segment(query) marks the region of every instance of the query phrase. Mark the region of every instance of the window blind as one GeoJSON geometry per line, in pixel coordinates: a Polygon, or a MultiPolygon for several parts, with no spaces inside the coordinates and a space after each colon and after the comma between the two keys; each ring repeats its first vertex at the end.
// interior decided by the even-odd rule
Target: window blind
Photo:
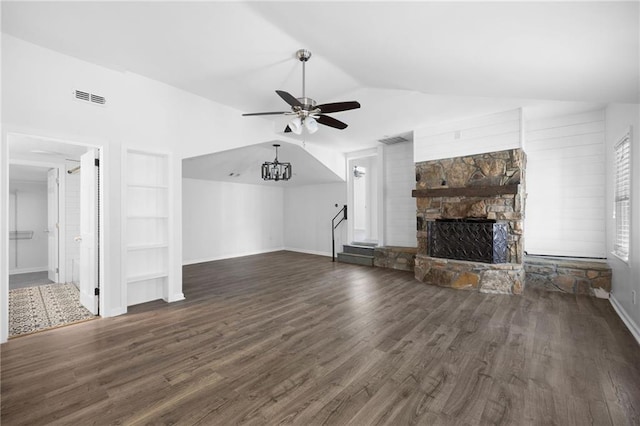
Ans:
{"type": "Polygon", "coordinates": [[[630,131],[615,145],[615,189],[614,208],[615,222],[616,226],[615,231],[614,254],[627,261],[629,253],[630,230],[631,161],[630,142],[630,131]]]}

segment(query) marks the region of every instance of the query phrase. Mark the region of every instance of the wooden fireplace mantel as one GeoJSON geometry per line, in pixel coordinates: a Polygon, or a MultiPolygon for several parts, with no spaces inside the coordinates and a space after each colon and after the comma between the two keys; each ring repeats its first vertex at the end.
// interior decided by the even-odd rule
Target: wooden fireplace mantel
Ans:
{"type": "Polygon", "coordinates": [[[421,198],[428,197],[432,198],[441,197],[456,197],[460,196],[475,197],[485,197],[509,194],[518,194],[518,184],[512,184],[510,185],[502,185],[478,187],[439,188],[429,189],[422,189],[412,190],[412,197],[417,198],[421,198]]]}

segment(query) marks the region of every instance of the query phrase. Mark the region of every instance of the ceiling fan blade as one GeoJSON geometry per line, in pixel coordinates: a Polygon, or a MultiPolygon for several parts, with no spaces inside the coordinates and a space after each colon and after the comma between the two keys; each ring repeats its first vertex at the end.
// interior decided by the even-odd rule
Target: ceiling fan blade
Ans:
{"type": "Polygon", "coordinates": [[[276,90],[276,93],[286,102],[293,107],[303,107],[303,104],[297,99],[292,95],[285,91],[280,90],[276,90]]]}
{"type": "Polygon", "coordinates": [[[321,113],[329,113],[345,111],[360,108],[361,105],[356,101],[350,101],[346,102],[341,102],[322,104],[315,107],[315,108],[320,109],[321,113]]]}
{"type": "Polygon", "coordinates": [[[284,133],[287,133],[292,132],[291,128],[287,125],[284,130],[284,133]]]}
{"type": "Polygon", "coordinates": [[[316,119],[317,122],[324,125],[335,128],[340,129],[344,129],[348,126],[347,124],[332,117],[326,115],[320,114],[316,119]]]}
{"type": "Polygon", "coordinates": [[[247,113],[241,115],[243,116],[252,116],[271,115],[279,115],[286,114],[289,112],[284,112],[281,111],[277,112],[265,112],[251,113],[247,113]]]}

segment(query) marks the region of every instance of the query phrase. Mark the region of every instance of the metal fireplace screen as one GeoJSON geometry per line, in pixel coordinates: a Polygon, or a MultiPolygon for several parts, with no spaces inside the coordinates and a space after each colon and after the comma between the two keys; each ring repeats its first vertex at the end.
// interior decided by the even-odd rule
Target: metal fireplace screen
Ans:
{"type": "Polygon", "coordinates": [[[507,263],[507,223],[496,223],[492,220],[484,219],[479,220],[467,219],[441,219],[427,222],[428,240],[428,255],[432,257],[489,263],[507,263]]]}

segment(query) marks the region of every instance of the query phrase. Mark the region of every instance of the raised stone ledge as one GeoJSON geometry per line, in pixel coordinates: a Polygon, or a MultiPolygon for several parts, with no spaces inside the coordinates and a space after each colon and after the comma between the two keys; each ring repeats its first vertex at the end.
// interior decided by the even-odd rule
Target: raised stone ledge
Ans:
{"type": "Polygon", "coordinates": [[[557,291],[572,294],[583,294],[603,298],[609,298],[612,275],[611,269],[605,261],[597,261],[584,259],[532,256],[525,256],[524,263],[527,286],[544,289],[550,291],[557,291]]]}
{"type": "Polygon", "coordinates": [[[414,271],[415,261],[415,257],[418,249],[414,247],[386,246],[376,247],[374,251],[374,266],[407,271],[414,271]]]}
{"type": "Polygon", "coordinates": [[[416,256],[414,273],[416,279],[427,284],[458,289],[478,291],[484,293],[507,294],[523,294],[525,282],[525,273],[522,265],[513,263],[499,264],[492,264],[436,258],[418,254],[416,256]]]}

